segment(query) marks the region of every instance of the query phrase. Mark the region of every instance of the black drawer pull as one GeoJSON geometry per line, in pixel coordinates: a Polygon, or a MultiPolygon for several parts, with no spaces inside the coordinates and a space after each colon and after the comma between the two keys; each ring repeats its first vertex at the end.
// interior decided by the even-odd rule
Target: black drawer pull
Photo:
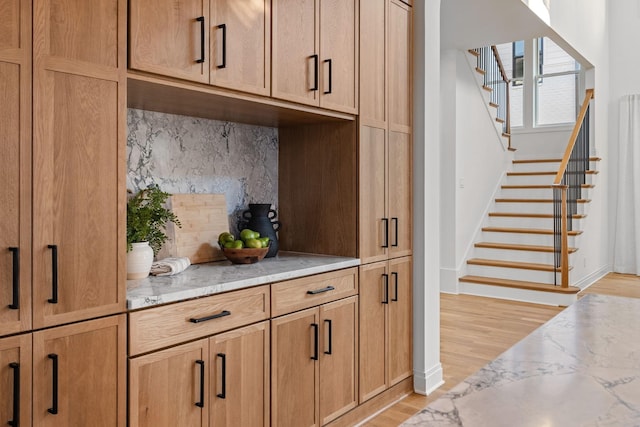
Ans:
{"type": "Polygon", "coordinates": [[[327,286],[327,287],[319,289],[307,291],[307,294],[312,295],[318,294],[334,290],[336,289],[332,286],[327,286]]]}
{"type": "Polygon", "coordinates": [[[221,69],[226,68],[226,35],[227,33],[226,28],[226,24],[221,24],[217,26],[218,29],[222,29],[222,63],[221,65],[217,65],[217,68],[221,69]]]}
{"type": "Polygon", "coordinates": [[[48,299],[48,302],[52,304],[58,304],[58,249],[57,245],[48,245],[47,248],[51,249],[52,259],[52,298],[48,299]]]}
{"type": "Polygon", "coordinates": [[[382,300],[382,304],[389,304],[389,278],[388,274],[384,273],[386,274],[382,274],[383,280],[383,291],[384,299],[382,300]]]}
{"type": "Polygon", "coordinates": [[[195,362],[200,368],[200,392],[199,401],[195,403],[195,406],[202,408],[204,407],[205,391],[205,362],[202,360],[196,360],[195,362]]]}
{"type": "Polygon", "coordinates": [[[332,353],[332,320],[328,319],[323,320],[328,326],[328,350],[324,350],[324,354],[331,355],[332,353]]]}
{"type": "Polygon", "coordinates": [[[19,427],[20,405],[20,367],[19,363],[14,362],[9,364],[9,366],[13,371],[13,378],[14,382],[13,387],[13,420],[8,421],[8,425],[14,427],[19,427]]]}
{"type": "Polygon", "coordinates": [[[220,394],[219,392],[216,396],[222,399],[226,399],[226,354],[222,353],[217,353],[217,357],[221,358],[221,366],[222,364],[221,371],[221,386],[222,390],[220,394]]]}
{"type": "Polygon", "coordinates": [[[190,322],[195,323],[199,323],[219,318],[224,317],[231,315],[231,312],[227,310],[224,310],[221,312],[213,315],[200,318],[192,318],[191,317],[190,322]]]}
{"type": "Polygon", "coordinates": [[[380,247],[384,248],[388,248],[389,246],[389,222],[388,218],[382,218],[382,219],[384,226],[384,242],[382,246],[380,247]]]}
{"type": "Polygon", "coordinates": [[[312,360],[316,360],[316,362],[319,358],[319,325],[315,323],[311,324],[311,326],[314,330],[314,339],[313,337],[314,343],[314,352],[312,356],[311,357],[312,360]]]}
{"type": "Polygon", "coordinates": [[[196,60],[196,63],[204,63],[205,61],[205,20],[204,16],[196,17],[196,21],[201,23],[200,24],[200,28],[201,48],[201,53],[200,58],[196,60]]]}
{"type": "Polygon", "coordinates": [[[396,302],[398,301],[398,273],[396,272],[392,272],[391,275],[393,276],[394,280],[394,296],[391,300],[391,301],[396,302]]]}
{"type": "Polygon", "coordinates": [[[316,53],[310,57],[310,58],[314,60],[314,84],[312,88],[309,90],[313,91],[317,91],[318,89],[318,81],[319,61],[319,57],[316,53]]]}
{"type": "Polygon", "coordinates": [[[8,247],[9,251],[12,252],[13,258],[12,267],[13,271],[12,282],[12,290],[13,294],[12,299],[12,303],[7,307],[10,309],[15,310],[19,309],[20,274],[20,270],[19,247],[8,247]]]}
{"type": "Polygon", "coordinates": [[[328,90],[324,91],[324,94],[331,94],[332,92],[332,60],[330,59],[328,59],[324,61],[324,63],[328,63],[328,75],[329,81],[328,90]]]}
{"type": "Polygon", "coordinates": [[[394,230],[395,234],[394,239],[394,243],[391,245],[394,247],[398,247],[398,218],[395,217],[391,219],[394,224],[394,230]]]}
{"type": "Polygon", "coordinates": [[[54,415],[58,414],[58,354],[49,354],[48,358],[52,360],[53,364],[52,375],[52,407],[47,409],[47,412],[54,415]]]}

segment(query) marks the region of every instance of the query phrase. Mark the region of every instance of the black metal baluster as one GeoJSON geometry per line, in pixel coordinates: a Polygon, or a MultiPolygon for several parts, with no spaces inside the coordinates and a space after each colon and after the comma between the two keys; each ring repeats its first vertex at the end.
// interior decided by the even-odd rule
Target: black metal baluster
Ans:
{"type": "Polygon", "coordinates": [[[199,401],[195,403],[195,406],[202,408],[204,407],[205,391],[205,364],[204,360],[196,360],[195,362],[200,368],[200,384],[199,401]]]}
{"type": "Polygon", "coordinates": [[[57,245],[48,245],[48,248],[51,249],[52,259],[52,298],[48,299],[48,302],[52,304],[58,304],[58,249],[57,245]]]}
{"type": "Polygon", "coordinates": [[[196,21],[201,23],[200,24],[200,29],[201,47],[201,51],[200,58],[196,60],[196,63],[204,63],[205,61],[205,20],[204,16],[196,17],[196,21]]]}
{"type": "Polygon", "coordinates": [[[13,370],[13,382],[14,380],[13,389],[13,420],[8,421],[8,425],[14,427],[19,427],[20,415],[20,367],[19,363],[13,362],[9,364],[9,368],[13,370]]]}
{"type": "Polygon", "coordinates": [[[19,247],[8,247],[9,251],[12,252],[13,257],[12,268],[13,272],[12,273],[12,303],[7,307],[14,310],[19,309],[19,302],[20,280],[20,268],[19,247]]]}
{"type": "Polygon", "coordinates": [[[227,33],[226,28],[226,24],[221,24],[217,26],[218,29],[222,29],[222,64],[217,66],[218,69],[226,68],[226,37],[227,33]]]}
{"type": "Polygon", "coordinates": [[[48,358],[52,360],[53,364],[52,369],[52,407],[47,409],[47,412],[54,415],[58,414],[58,354],[49,354],[48,358]]]}

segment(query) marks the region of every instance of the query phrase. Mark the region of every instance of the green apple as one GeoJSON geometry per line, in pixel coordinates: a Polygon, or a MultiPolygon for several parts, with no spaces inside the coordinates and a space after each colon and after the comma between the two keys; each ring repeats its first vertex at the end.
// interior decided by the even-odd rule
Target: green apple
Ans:
{"type": "Polygon", "coordinates": [[[249,248],[263,248],[262,243],[260,240],[253,238],[245,241],[246,247],[249,248]]]}
{"type": "Polygon", "coordinates": [[[240,237],[243,241],[247,242],[245,241],[252,239],[256,239],[260,237],[259,233],[249,229],[243,229],[240,233],[240,237]]]}

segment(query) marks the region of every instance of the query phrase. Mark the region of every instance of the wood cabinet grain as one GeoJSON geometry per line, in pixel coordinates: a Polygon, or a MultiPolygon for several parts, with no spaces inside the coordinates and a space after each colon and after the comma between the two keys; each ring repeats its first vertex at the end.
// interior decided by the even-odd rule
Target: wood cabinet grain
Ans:
{"type": "Polygon", "coordinates": [[[0,339],[0,397],[0,419],[4,421],[11,421],[15,425],[30,426],[32,415],[31,395],[32,385],[32,335],[28,333],[0,339]]]}

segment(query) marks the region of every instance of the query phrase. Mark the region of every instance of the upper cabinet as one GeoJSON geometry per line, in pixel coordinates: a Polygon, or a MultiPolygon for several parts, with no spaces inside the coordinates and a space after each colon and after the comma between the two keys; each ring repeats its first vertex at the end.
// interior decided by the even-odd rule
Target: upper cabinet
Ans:
{"type": "Polygon", "coordinates": [[[125,309],[125,287],[124,266],[126,245],[124,240],[125,212],[125,152],[126,60],[126,0],[97,0],[90,2],[75,0],[35,0],[34,4],[33,37],[33,327],[38,328],[120,312],[125,309]]]}
{"type": "Polygon", "coordinates": [[[411,7],[399,1],[393,0],[389,3],[388,69],[389,79],[389,130],[407,133],[412,133],[412,36],[413,32],[411,7]]]}
{"type": "Polygon", "coordinates": [[[212,0],[210,5],[211,35],[210,84],[218,86],[268,96],[270,92],[270,70],[271,0],[212,0]]]}
{"type": "Polygon", "coordinates": [[[273,0],[272,5],[272,97],[349,113],[357,113],[358,101],[357,75],[358,71],[358,21],[359,0],[273,0]]]}
{"type": "Polygon", "coordinates": [[[130,53],[129,66],[134,69],[207,84],[269,96],[270,88],[270,0],[180,0],[169,2],[159,2],[148,0],[131,0],[129,38],[130,53]]]}
{"type": "Polygon", "coordinates": [[[0,198],[4,206],[0,210],[0,336],[27,330],[31,324],[31,190],[31,5],[29,1],[11,0],[0,0],[0,94],[0,180],[3,184],[0,188],[0,198]]]}

